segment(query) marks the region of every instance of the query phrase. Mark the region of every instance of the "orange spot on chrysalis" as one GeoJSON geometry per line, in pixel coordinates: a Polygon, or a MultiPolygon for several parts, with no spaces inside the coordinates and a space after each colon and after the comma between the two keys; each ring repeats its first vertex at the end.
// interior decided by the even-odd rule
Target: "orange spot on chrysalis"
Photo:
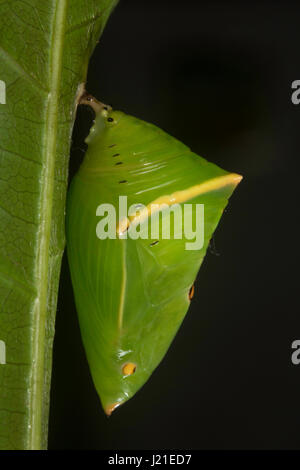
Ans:
{"type": "Polygon", "coordinates": [[[194,289],[195,291],[194,286],[194,284],[193,284],[189,291],[189,300],[191,300],[193,298],[194,294],[194,289]]]}
{"type": "Polygon", "coordinates": [[[117,402],[115,403],[111,404],[113,405],[108,405],[104,410],[106,415],[109,416],[110,416],[115,409],[122,404],[121,402],[117,402]]]}
{"type": "Polygon", "coordinates": [[[127,376],[129,375],[131,375],[135,372],[136,368],[136,364],[132,363],[126,363],[123,367],[122,369],[123,375],[127,376]]]}

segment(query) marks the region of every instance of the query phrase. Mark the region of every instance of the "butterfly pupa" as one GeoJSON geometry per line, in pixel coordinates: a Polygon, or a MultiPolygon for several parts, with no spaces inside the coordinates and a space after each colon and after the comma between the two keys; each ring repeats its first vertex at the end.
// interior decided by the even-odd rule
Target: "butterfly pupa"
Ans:
{"type": "Polygon", "coordinates": [[[78,172],[72,180],[68,194],[66,224],[68,257],[82,337],[93,380],[105,411],[107,415],[134,395],[145,383],[162,360],[187,312],[193,295],[193,285],[210,240],[230,196],[241,179],[240,175],[227,172],[192,152],[188,147],[155,126],[119,111],[115,111],[87,96],[82,101],[92,106],[96,112],[95,121],[86,140],[88,149],[78,172]],[[187,249],[192,228],[183,225],[195,223],[198,206],[203,208],[204,218],[202,244],[196,249],[187,249]],[[97,231],[105,216],[104,211],[99,211],[99,207],[116,209],[115,228],[101,238],[97,231]],[[120,201],[126,201],[128,207],[137,209],[133,214],[120,217],[120,201]],[[185,206],[189,207],[191,218],[175,217],[175,209],[183,214],[185,206]],[[163,237],[163,223],[168,219],[170,226],[170,238],[163,237]],[[150,218],[155,234],[153,239],[150,235],[150,218]],[[153,203],[164,208],[152,211],[153,203]]]}

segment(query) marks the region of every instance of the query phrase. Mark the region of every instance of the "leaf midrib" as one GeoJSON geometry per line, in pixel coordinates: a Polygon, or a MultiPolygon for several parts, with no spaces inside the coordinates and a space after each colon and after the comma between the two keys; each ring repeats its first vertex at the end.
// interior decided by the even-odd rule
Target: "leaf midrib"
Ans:
{"type": "Polygon", "coordinates": [[[44,344],[47,313],[48,283],[50,236],[51,232],[56,150],[58,119],[58,108],[60,89],[60,80],[62,72],[62,57],[68,0],[56,0],[54,18],[51,39],[50,57],[49,92],[47,100],[45,126],[44,124],[43,168],[41,181],[43,185],[40,208],[40,230],[38,240],[38,250],[35,273],[36,273],[38,295],[35,302],[33,325],[34,336],[33,341],[34,348],[33,353],[33,363],[29,404],[29,436],[28,449],[40,449],[42,444],[42,438],[41,434],[43,414],[42,415],[43,399],[45,348],[44,344]]]}

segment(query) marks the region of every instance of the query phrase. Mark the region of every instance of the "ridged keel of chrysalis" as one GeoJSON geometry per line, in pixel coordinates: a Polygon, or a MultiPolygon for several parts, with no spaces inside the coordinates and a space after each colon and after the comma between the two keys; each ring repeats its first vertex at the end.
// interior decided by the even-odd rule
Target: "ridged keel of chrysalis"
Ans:
{"type": "MultiPolygon", "coordinates": [[[[130,399],[148,379],[163,358],[189,307],[192,287],[205,254],[210,239],[232,192],[241,179],[240,175],[228,173],[193,153],[186,146],[154,126],[118,111],[100,108],[87,140],[88,148],[83,164],[73,180],[68,194],[67,215],[67,242],[68,256],[82,336],[93,379],[105,411],[108,415],[119,405],[130,399]],[[201,249],[187,250],[185,244],[191,242],[184,235],[180,238],[162,239],[163,218],[168,216],[168,210],[161,211],[161,218],[152,223],[159,232],[159,237],[131,239],[130,234],[137,220],[133,215],[118,222],[115,238],[99,239],[96,234],[96,227],[101,218],[95,214],[100,204],[113,204],[118,218],[119,195],[127,196],[127,205],[142,204],[147,208],[140,214],[140,232],[146,231],[151,213],[151,203],[179,204],[182,209],[185,203],[192,203],[193,213],[197,204],[204,204],[204,242],[201,249]],[[127,231],[127,239],[121,237],[127,231]]],[[[180,228],[173,218],[171,222],[171,235],[180,228]]]]}

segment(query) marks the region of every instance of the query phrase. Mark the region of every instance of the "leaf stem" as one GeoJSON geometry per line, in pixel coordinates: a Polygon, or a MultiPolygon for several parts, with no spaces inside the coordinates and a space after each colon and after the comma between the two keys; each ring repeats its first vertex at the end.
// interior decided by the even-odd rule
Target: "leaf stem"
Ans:
{"type": "Polygon", "coordinates": [[[31,380],[32,384],[30,400],[30,429],[28,449],[39,449],[46,444],[47,436],[42,436],[43,422],[43,400],[45,395],[44,386],[45,346],[45,335],[47,316],[49,259],[50,236],[51,230],[54,185],[58,116],[58,108],[62,67],[63,42],[64,38],[68,0],[57,0],[55,10],[51,41],[50,76],[50,90],[46,110],[46,128],[43,149],[44,155],[43,176],[40,180],[45,183],[42,189],[42,197],[40,209],[41,227],[39,234],[39,252],[37,257],[36,276],[38,280],[38,296],[35,303],[33,341],[33,358],[36,358],[33,368],[31,380]]]}

